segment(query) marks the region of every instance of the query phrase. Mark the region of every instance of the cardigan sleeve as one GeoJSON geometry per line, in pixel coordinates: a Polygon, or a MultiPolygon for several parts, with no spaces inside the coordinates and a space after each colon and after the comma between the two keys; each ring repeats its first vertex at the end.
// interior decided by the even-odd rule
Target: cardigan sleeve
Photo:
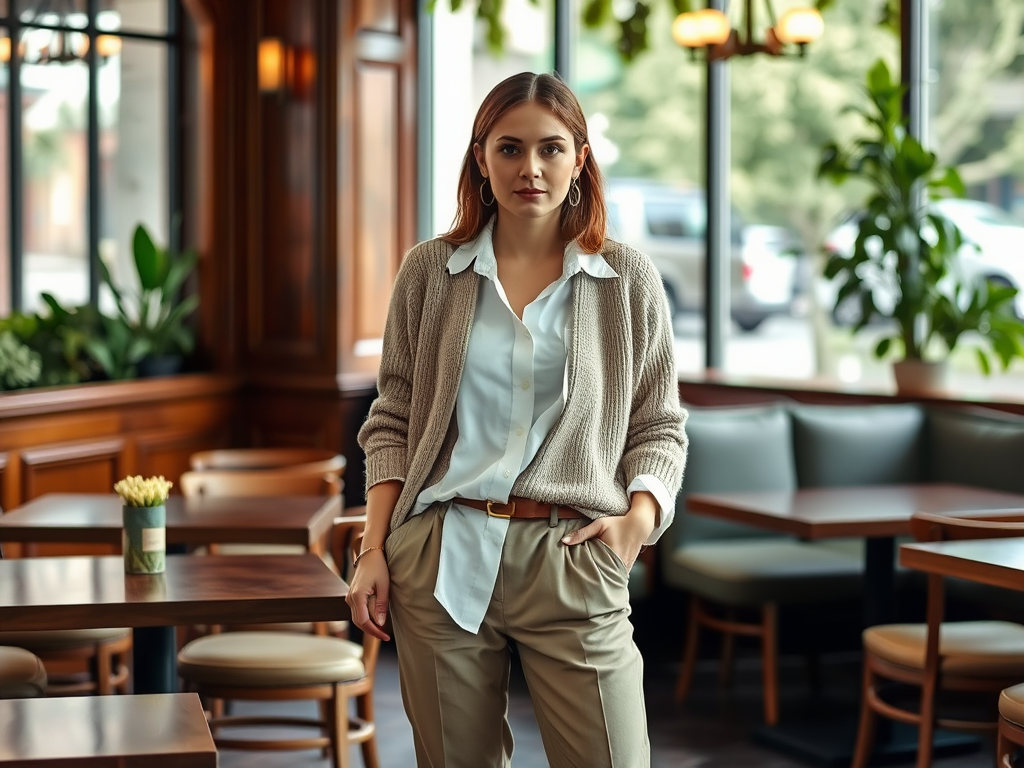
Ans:
{"type": "Polygon", "coordinates": [[[425,289],[422,247],[412,249],[405,258],[396,278],[387,315],[377,384],[378,394],[358,435],[358,442],[365,454],[366,489],[386,480],[405,480],[408,469],[408,429],[417,338],[425,289]]]}
{"type": "Polygon", "coordinates": [[[687,440],[684,428],[687,413],[680,405],[669,304],[658,273],[647,257],[637,253],[635,273],[631,275],[629,298],[635,345],[634,382],[626,441],[621,463],[627,484],[640,475],[652,475],[662,480],[673,499],[680,489],[686,458],[687,440]]]}

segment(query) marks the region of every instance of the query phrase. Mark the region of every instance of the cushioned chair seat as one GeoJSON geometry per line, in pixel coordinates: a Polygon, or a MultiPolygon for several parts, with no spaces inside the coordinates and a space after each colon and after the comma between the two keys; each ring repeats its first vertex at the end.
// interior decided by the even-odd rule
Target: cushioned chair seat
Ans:
{"type": "Polygon", "coordinates": [[[858,595],[861,589],[862,559],[855,554],[846,553],[836,548],[781,538],[758,538],[703,542],[686,544],[670,553],[664,569],[673,573],[673,584],[693,591],[703,596],[728,605],[752,605],[779,600],[782,595],[785,603],[833,599],[858,595]]]}
{"type": "Polygon", "coordinates": [[[0,698],[4,699],[41,697],[45,695],[47,684],[47,674],[40,659],[30,652],[18,647],[0,646],[0,698]]]}
{"type": "MultiPolygon", "coordinates": [[[[947,675],[967,675],[973,677],[995,677],[1018,676],[1024,680],[1024,626],[1002,621],[945,622],[941,626],[939,655],[941,660],[940,671],[947,675]]],[[[896,665],[919,670],[924,668],[927,626],[922,624],[892,624],[867,628],[863,634],[865,648],[882,659],[896,665]]]]}
{"type": "Polygon", "coordinates": [[[1000,716],[1011,722],[1020,726],[1024,727],[1024,684],[1020,684],[1003,690],[1000,695],[998,707],[1000,716]]]}
{"type": "Polygon", "coordinates": [[[17,646],[38,652],[64,650],[88,644],[113,640],[128,636],[131,630],[127,628],[96,628],[90,629],[0,632],[0,645],[17,646]]]}
{"type": "Polygon", "coordinates": [[[365,675],[361,646],[348,640],[289,632],[231,632],[201,637],[183,646],[178,656],[178,672],[184,678],[200,684],[261,688],[269,687],[315,685],[360,679],[365,675]]]}

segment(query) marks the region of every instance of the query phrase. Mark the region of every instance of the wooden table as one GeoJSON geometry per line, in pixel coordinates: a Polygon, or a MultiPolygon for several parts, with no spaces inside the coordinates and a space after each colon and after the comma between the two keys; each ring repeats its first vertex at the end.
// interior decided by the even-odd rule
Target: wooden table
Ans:
{"type": "MultiPolygon", "coordinates": [[[[334,520],[342,511],[341,498],[337,496],[259,497],[250,498],[218,497],[187,499],[176,495],[169,498],[166,505],[166,532],[168,545],[198,545],[214,543],[279,544],[298,544],[319,552],[326,541],[334,520]]],[[[113,494],[72,494],[55,493],[43,495],[0,516],[0,542],[93,543],[120,545],[122,533],[122,506],[119,497],[113,494]]]]}
{"type": "Polygon", "coordinates": [[[910,533],[910,519],[915,511],[942,513],[976,510],[1024,509],[1024,496],[968,486],[949,484],[913,484],[840,488],[828,487],[778,491],[691,494],[687,496],[687,508],[691,511],[810,540],[845,537],[861,537],[866,539],[865,560],[864,626],[890,622],[893,616],[895,537],[910,533]]]}
{"type": "MultiPolygon", "coordinates": [[[[1024,507],[1024,496],[954,484],[916,484],[838,488],[828,487],[778,491],[688,494],[686,507],[691,511],[810,540],[844,537],[866,538],[863,601],[863,622],[865,627],[890,622],[895,618],[895,537],[910,533],[910,519],[915,511],[942,513],[1006,509],[1018,512],[1024,507]]],[[[856,731],[856,717],[844,711],[832,712],[816,703],[814,711],[774,726],[758,726],[753,733],[759,742],[818,765],[847,766],[851,760],[856,731]]],[[[916,731],[882,721],[877,727],[875,747],[878,760],[912,760],[916,750],[916,731]]],[[[937,734],[937,754],[965,748],[965,740],[958,734],[937,734]]]]}
{"type": "Polygon", "coordinates": [[[218,763],[216,749],[198,695],[193,693],[71,697],[0,700],[0,763],[7,768],[39,768],[57,766],[96,768],[215,768],[218,763]]]}
{"type": "Polygon", "coordinates": [[[229,557],[168,556],[164,575],[125,575],[121,556],[0,559],[0,625],[6,630],[76,629],[126,626],[135,628],[135,693],[160,693],[177,691],[175,625],[191,624],[324,621],[348,619],[349,613],[345,598],[348,586],[315,554],[294,555],[233,555],[229,557]]]}
{"type": "Polygon", "coordinates": [[[1020,591],[1024,591],[1024,538],[994,539],[905,544],[900,547],[899,558],[903,566],[924,572],[973,581],[993,586],[1020,591]]]}

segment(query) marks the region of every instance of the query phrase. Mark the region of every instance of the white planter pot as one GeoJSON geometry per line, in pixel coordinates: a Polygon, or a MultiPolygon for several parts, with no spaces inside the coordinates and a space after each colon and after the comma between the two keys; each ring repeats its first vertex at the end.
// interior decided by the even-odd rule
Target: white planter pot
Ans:
{"type": "Polygon", "coordinates": [[[927,361],[906,359],[893,363],[893,371],[898,394],[909,396],[928,396],[945,395],[948,387],[948,361],[927,361]]]}

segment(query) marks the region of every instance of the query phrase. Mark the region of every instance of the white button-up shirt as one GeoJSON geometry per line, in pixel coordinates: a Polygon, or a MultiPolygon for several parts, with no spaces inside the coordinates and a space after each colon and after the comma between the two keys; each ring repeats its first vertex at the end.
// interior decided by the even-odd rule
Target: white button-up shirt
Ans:
{"type": "MultiPolygon", "coordinates": [[[[563,409],[567,390],[567,348],[572,322],[572,279],[581,269],[596,278],[616,278],[617,274],[599,254],[585,254],[574,240],[565,247],[562,276],[544,289],[523,311],[522,320],[512,310],[499,279],[492,241],[493,219],[475,240],[456,249],[446,264],[453,275],[471,266],[483,277],[455,407],[458,435],[448,470],[440,482],[420,492],[411,514],[419,514],[432,504],[457,497],[507,502],[516,479],[533,459],[563,409]]],[[[471,633],[479,630],[494,589],[509,520],[490,516],[480,510],[453,503],[445,518],[435,596],[457,624],[471,633]]],[[[645,489],[654,495],[660,507],[659,524],[647,542],[654,543],[671,522],[675,507],[663,482],[650,474],[631,479],[627,493],[645,489]]]]}

